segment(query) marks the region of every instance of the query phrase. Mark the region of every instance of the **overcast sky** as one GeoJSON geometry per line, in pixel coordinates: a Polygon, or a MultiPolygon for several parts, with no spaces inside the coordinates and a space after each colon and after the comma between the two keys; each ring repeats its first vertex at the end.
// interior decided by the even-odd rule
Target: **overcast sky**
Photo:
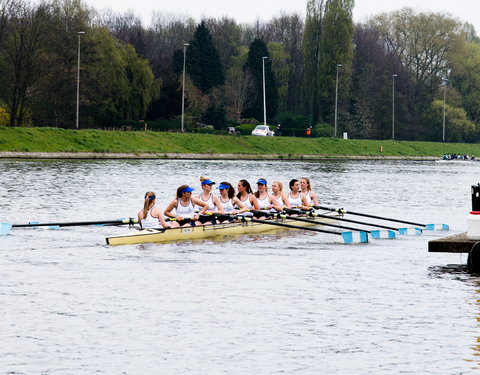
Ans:
{"type": "MultiPolygon", "coordinates": [[[[198,20],[205,16],[214,17],[229,16],[241,23],[251,23],[257,19],[268,20],[273,16],[279,15],[281,11],[290,12],[298,12],[304,16],[307,0],[185,0],[161,1],[143,0],[85,0],[97,10],[110,9],[116,12],[123,12],[127,10],[131,10],[140,17],[146,26],[150,23],[152,11],[157,11],[187,14],[198,20]]],[[[480,0],[385,0],[356,0],[353,15],[356,22],[364,20],[373,15],[383,12],[396,10],[406,6],[421,10],[436,12],[446,12],[464,22],[468,22],[474,25],[479,35],[480,31],[480,0]]]]}

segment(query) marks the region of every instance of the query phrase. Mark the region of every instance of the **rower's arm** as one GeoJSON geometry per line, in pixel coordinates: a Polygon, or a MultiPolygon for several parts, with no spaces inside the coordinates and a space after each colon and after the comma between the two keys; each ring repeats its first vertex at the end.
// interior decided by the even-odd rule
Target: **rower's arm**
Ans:
{"type": "Polygon", "coordinates": [[[269,198],[270,203],[275,210],[279,212],[283,210],[283,208],[279,203],[274,197],[270,195],[269,198]]]}
{"type": "Polygon", "coordinates": [[[171,201],[167,207],[166,207],[164,211],[164,215],[171,218],[175,218],[177,216],[171,212],[176,206],[177,202],[176,198],[175,200],[171,201]]]}
{"type": "Polygon", "coordinates": [[[193,203],[198,206],[202,206],[202,208],[199,212],[199,215],[203,215],[208,209],[208,204],[207,204],[201,200],[197,198],[191,198],[192,202],[193,203]]]}
{"type": "Polygon", "coordinates": [[[260,205],[259,207],[258,199],[254,196],[256,195],[250,194],[249,198],[251,203],[252,204],[254,209],[256,210],[260,210],[260,205]]]}

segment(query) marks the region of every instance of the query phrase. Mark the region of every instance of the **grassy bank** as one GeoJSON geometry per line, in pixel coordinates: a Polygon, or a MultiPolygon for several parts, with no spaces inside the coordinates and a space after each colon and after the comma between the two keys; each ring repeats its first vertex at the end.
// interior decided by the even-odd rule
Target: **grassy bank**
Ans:
{"type": "Polygon", "coordinates": [[[20,128],[0,127],[0,151],[21,152],[65,152],[128,153],[166,153],[230,154],[273,155],[284,158],[306,155],[339,156],[343,155],[360,156],[428,156],[437,157],[447,153],[464,153],[480,155],[480,144],[451,144],[438,142],[417,142],[382,140],[349,140],[326,138],[263,137],[243,136],[225,136],[202,134],[190,134],[155,132],[132,132],[89,130],[68,130],[56,128],[20,128]]]}

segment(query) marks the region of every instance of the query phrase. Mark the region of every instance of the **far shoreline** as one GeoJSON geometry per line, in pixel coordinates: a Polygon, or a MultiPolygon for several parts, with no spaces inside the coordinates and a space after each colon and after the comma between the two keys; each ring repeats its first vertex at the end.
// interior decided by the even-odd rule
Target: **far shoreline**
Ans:
{"type": "Polygon", "coordinates": [[[331,160],[400,160],[431,161],[438,160],[438,157],[430,156],[391,156],[375,155],[371,156],[365,155],[326,155],[322,154],[306,155],[283,155],[231,154],[221,154],[177,153],[106,153],[84,152],[16,152],[4,151],[0,153],[0,159],[55,159],[78,160],[84,159],[93,160],[120,160],[124,159],[139,160],[153,160],[157,159],[170,160],[201,160],[205,159],[214,160],[269,160],[308,161],[331,160]]]}

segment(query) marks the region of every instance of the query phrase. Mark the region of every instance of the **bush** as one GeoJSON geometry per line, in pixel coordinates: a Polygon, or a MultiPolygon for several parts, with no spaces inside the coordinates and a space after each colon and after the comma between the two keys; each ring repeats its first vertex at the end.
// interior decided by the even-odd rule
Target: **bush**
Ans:
{"type": "Polygon", "coordinates": [[[236,130],[240,132],[241,135],[251,135],[251,133],[255,127],[258,125],[256,124],[244,124],[236,126],[236,130]]]}
{"type": "Polygon", "coordinates": [[[286,112],[278,114],[275,118],[275,121],[281,125],[282,129],[282,135],[288,135],[283,133],[283,129],[301,129],[305,134],[305,129],[310,126],[310,123],[308,117],[301,115],[294,114],[286,112]]]}
{"type": "Polygon", "coordinates": [[[321,124],[316,124],[313,129],[312,134],[315,137],[333,137],[334,135],[334,126],[331,125],[326,123],[319,123],[321,124]]]}

